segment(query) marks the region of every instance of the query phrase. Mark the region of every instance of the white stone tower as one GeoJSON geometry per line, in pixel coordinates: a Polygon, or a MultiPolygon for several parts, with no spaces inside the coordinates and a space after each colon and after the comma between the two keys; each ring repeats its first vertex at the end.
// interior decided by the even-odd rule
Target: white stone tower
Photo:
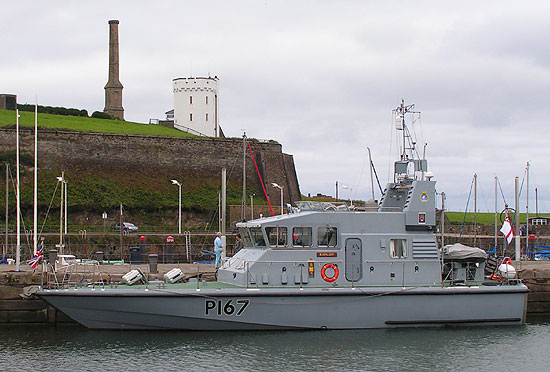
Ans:
{"type": "Polygon", "coordinates": [[[211,137],[219,137],[220,133],[218,119],[218,77],[191,77],[189,78],[177,78],[173,80],[174,102],[174,128],[194,134],[200,134],[211,137]]]}

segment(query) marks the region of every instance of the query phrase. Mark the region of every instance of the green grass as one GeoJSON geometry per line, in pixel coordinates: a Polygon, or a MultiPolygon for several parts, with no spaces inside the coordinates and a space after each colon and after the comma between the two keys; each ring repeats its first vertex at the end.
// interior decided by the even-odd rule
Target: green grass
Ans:
{"type": "MultiPolygon", "coordinates": [[[[117,120],[101,119],[82,117],[46,114],[38,113],[38,127],[43,128],[87,132],[108,133],[134,135],[157,136],[184,137],[197,137],[191,134],[183,132],[173,128],[169,128],[158,125],[150,125],[117,120]]],[[[16,120],[15,111],[0,110],[0,127],[10,126],[15,125],[16,120]]],[[[34,112],[28,112],[20,111],[20,125],[24,127],[34,127],[34,112]]]]}
{"type": "MultiPolygon", "coordinates": [[[[476,219],[478,225],[494,225],[494,213],[477,213],[476,219]]],[[[464,212],[445,212],[445,215],[448,219],[449,223],[454,224],[462,224],[464,216],[464,212]]],[[[474,213],[470,212],[466,214],[465,224],[473,224],[474,220],[474,213]]],[[[526,213],[520,213],[520,224],[526,224],[526,213]]],[[[497,226],[503,222],[500,219],[500,212],[497,216],[497,226]]],[[[550,214],[543,213],[545,214],[540,214],[540,216],[550,216],[550,214]]],[[[530,212],[530,217],[532,217],[536,214],[530,212]]]]}

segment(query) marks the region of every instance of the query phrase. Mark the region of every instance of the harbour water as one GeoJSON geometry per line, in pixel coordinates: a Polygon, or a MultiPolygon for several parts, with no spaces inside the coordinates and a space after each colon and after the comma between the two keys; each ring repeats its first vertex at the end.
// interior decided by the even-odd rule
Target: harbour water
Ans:
{"type": "Polygon", "coordinates": [[[525,326],[511,327],[332,331],[227,332],[175,332],[93,331],[75,325],[57,326],[4,326],[0,333],[1,371],[146,371],[150,370],[161,371],[317,371],[321,370],[350,371],[485,371],[493,370],[530,371],[547,371],[550,364],[550,320],[529,321],[525,326]]]}

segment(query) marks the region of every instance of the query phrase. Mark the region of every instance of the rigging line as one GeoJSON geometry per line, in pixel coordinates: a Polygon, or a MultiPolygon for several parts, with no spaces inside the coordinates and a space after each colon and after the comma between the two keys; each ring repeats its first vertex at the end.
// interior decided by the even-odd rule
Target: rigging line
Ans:
{"type": "Polygon", "coordinates": [[[358,190],[361,182],[361,181],[363,173],[365,166],[366,160],[364,157],[363,160],[357,183],[356,182],[355,186],[358,190]]]}
{"type": "MultiPolygon", "coordinates": [[[[418,143],[417,139],[418,137],[416,131],[415,122],[418,121],[413,118],[411,121],[412,132],[414,136],[414,139],[411,135],[410,137],[412,141],[418,143]]],[[[420,159],[416,145],[414,145],[414,151],[416,154],[416,158],[419,159],[420,159]]],[[[410,131],[409,134],[410,136],[410,131]]]]}
{"type": "Polygon", "coordinates": [[[41,237],[42,233],[48,217],[50,211],[59,185],[59,182],[57,182],[47,211],[42,225],[39,233],[38,237],[41,237]]]}
{"type": "Polygon", "coordinates": [[[499,189],[501,193],[501,195],[505,205],[505,208],[508,208],[508,205],[504,196],[504,195],[500,181],[498,177],[497,178],[497,183],[499,187],[499,189]]]}
{"type": "Polygon", "coordinates": [[[249,141],[246,141],[255,167],[257,172],[258,177],[268,204],[272,217],[274,214],[270,201],[269,197],[266,191],[265,186],[263,181],[257,164],[254,155],[249,141]]]}
{"type": "Polygon", "coordinates": [[[373,163],[371,159],[371,165],[373,169],[377,182],[378,185],[381,193],[382,196],[383,194],[383,190],[381,186],[379,178],[373,163]]]}
{"type": "Polygon", "coordinates": [[[474,179],[472,179],[472,181],[469,194],[468,197],[466,206],[464,214],[463,219],[461,226],[460,235],[459,233],[458,243],[460,243],[461,238],[463,231],[464,226],[467,212],[470,199],[474,182],[474,179]]]}
{"type": "Polygon", "coordinates": [[[520,198],[522,193],[523,187],[525,180],[526,179],[527,169],[525,169],[522,181],[519,192],[518,197],[519,198],[520,198]]]}
{"type": "MultiPolygon", "coordinates": [[[[12,184],[14,191],[15,195],[17,192],[16,183],[13,177],[11,168],[10,166],[9,172],[9,176],[12,182],[12,184]]],[[[17,216],[22,224],[23,230],[26,231],[25,221],[24,221],[21,208],[20,208],[19,212],[19,216],[17,216]]],[[[28,237],[26,233],[25,235],[27,239],[27,245],[30,249],[30,245],[28,241],[28,237]]],[[[21,194],[20,196],[20,201],[21,199],[21,194]]]]}

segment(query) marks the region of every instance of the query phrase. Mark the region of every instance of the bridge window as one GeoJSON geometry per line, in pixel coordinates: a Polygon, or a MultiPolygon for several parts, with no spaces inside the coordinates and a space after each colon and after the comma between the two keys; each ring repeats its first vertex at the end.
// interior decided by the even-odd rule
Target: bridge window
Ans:
{"type": "Polygon", "coordinates": [[[266,227],[265,229],[268,237],[270,247],[287,247],[287,227],[266,227]]]}
{"type": "Polygon", "coordinates": [[[264,238],[262,231],[260,227],[254,227],[250,229],[251,236],[254,244],[254,245],[260,247],[264,247],[266,246],[264,238]]]}
{"type": "Polygon", "coordinates": [[[390,239],[390,257],[393,258],[406,258],[407,256],[407,240],[405,239],[390,239]]]}
{"type": "Polygon", "coordinates": [[[317,245],[320,247],[337,247],[337,228],[335,227],[324,226],[318,228],[318,236],[317,245]]]}
{"type": "Polygon", "coordinates": [[[293,230],[293,246],[298,247],[309,247],[311,246],[312,238],[312,228],[310,227],[294,227],[293,230]]]}

